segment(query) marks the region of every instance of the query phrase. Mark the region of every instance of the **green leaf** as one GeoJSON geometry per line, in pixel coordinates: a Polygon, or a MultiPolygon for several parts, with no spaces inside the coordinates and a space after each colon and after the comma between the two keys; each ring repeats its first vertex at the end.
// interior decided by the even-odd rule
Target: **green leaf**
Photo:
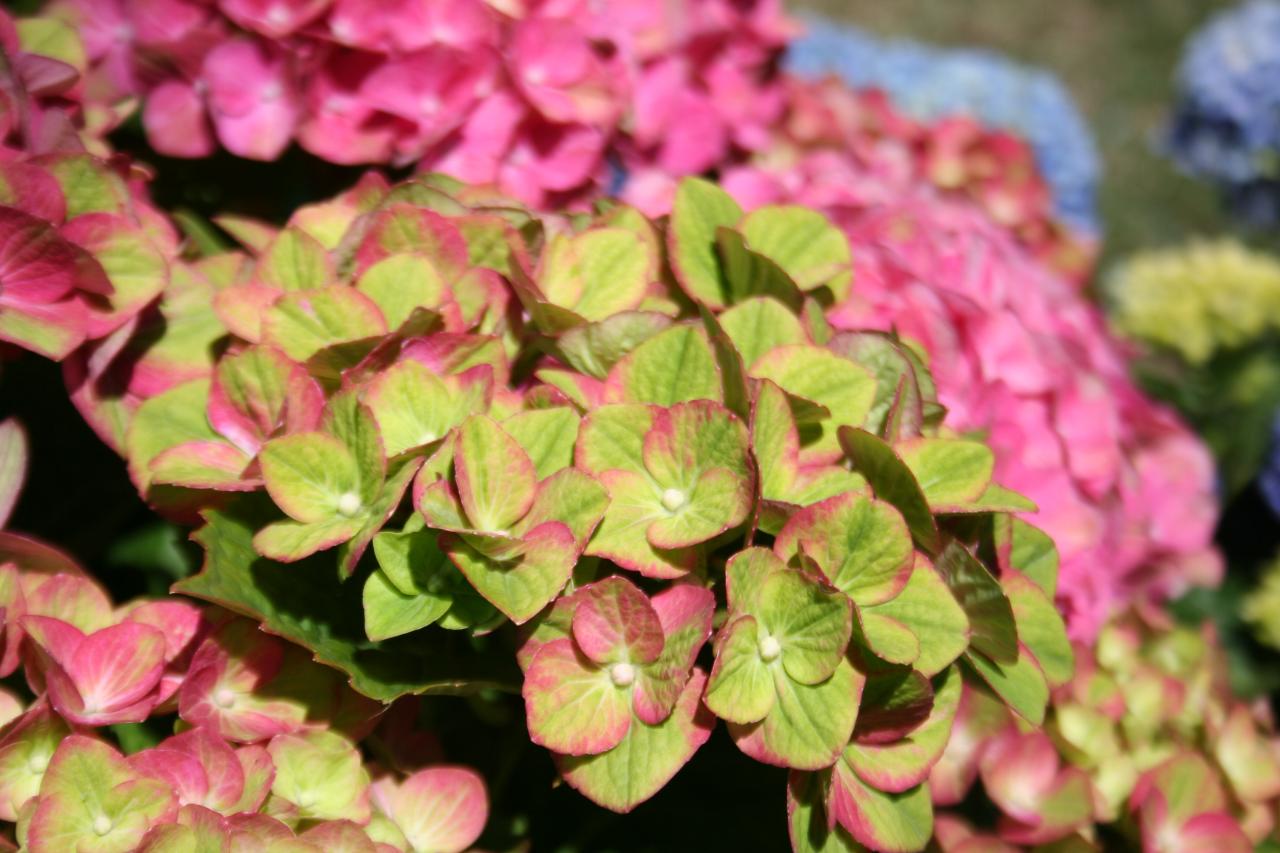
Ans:
{"type": "Polygon", "coordinates": [[[648,339],[614,365],[606,382],[605,397],[608,402],[650,403],[665,406],[698,399],[724,401],[721,377],[712,348],[706,334],[702,329],[687,324],[670,328],[648,339]]]}
{"type": "Polygon", "coordinates": [[[690,297],[712,308],[725,308],[728,303],[728,288],[717,251],[716,238],[717,228],[734,226],[742,219],[742,209],[728,194],[711,182],[696,178],[685,178],[677,187],[668,232],[668,240],[672,266],[679,284],[690,297]]]}
{"type": "Polygon", "coordinates": [[[335,281],[336,276],[327,252],[317,240],[299,229],[287,227],[272,239],[259,256],[254,275],[256,282],[288,291],[300,291],[317,290],[327,287],[335,281]]]}
{"type": "Polygon", "coordinates": [[[790,679],[809,686],[830,678],[844,656],[852,630],[853,611],[852,602],[840,593],[825,589],[817,582],[796,571],[781,571],[767,578],[760,587],[758,617],[768,636],[778,643],[781,663],[790,679]]]}
{"type": "Polygon", "coordinates": [[[711,674],[705,698],[706,705],[716,716],[729,722],[744,724],[754,723],[764,719],[774,707],[776,695],[771,668],[761,657],[758,623],[754,617],[747,615],[736,619],[726,627],[711,674]]]}
{"type": "Polygon", "coordinates": [[[779,206],[770,205],[753,210],[742,222],[741,230],[751,248],[776,262],[802,290],[810,290],[826,285],[838,303],[847,295],[852,279],[852,256],[848,240],[842,231],[824,215],[808,208],[793,205],[779,206]]]}
{"type": "Polygon", "coordinates": [[[1020,573],[1010,570],[1001,575],[1001,583],[1011,603],[1016,624],[1018,639],[1034,656],[1044,674],[1050,688],[1061,686],[1071,679],[1074,666],[1074,653],[1067,636],[1065,623],[1053,603],[1035,583],[1020,573]]]}
{"type": "Polygon", "coordinates": [[[987,446],[978,442],[955,439],[919,438],[899,443],[895,449],[915,476],[930,505],[961,505],[976,501],[987,491],[994,465],[994,456],[987,446]]]}
{"type": "Polygon", "coordinates": [[[353,582],[341,583],[328,558],[284,566],[256,555],[251,540],[262,512],[261,501],[248,500],[223,510],[208,511],[205,525],[193,536],[207,551],[201,573],[176,584],[173,591],[215,603],[262,623],[265,630],[310,649],[318,661],[347,673],[355,690],[384,703],[406,694],[466,694],[494,688],[513,690],[519,676],[508,660],[458,647],[439,638],[427,643],[418,637],[372,642],[364,635],[363,610],[353,582]]]}
{"type": "Polygon", "coordinates": [[[507,531],[528,512],[532,505],[536,489],[535,469],[528,455],[515,439],[487,415],[473,415],[465,421],[459,429],[454,461],[458,493],[472,528],[478,531],[499,532],[507,531]]]}
{"type": "Polygon", "coordinates": [[[995,661],[1012,664],[1017,655],[1018,636],[1012,607],[999,583],[985,566],[957,542],[952,540],[937,558],[936,567],[941,577],[967,615],[971,628],[971,644],[973,648],[995,661]]]}
{"type": "Polygon", "coordinates": [[[864,782],[842,762],[833,771],[829,800],[831,812],[839,823],[859,842],[875,850],[891,853],[911,853],[925,849],[933,833],[933,813],[928,786],[923,783],[898,794],[882,791],[864,782]]]}
{"type": "Polygon", "coordinates": [[[1039,529],[1020,519],[1011,518],[996,526],[996,545],[1003,567],[1016,569],[1037,584],[1050,600],[1055,599],[1059,566],[1059,555],[1052,538],[1039,529]]]}
{"type": "Polygon", "coordinates": [[[533,464],[537,480],[543,480],[560,470],[573,465],[574,455],[581,420],[575,411],[567,407],[555,407],[544,409],[523,411],[503,421],[501,426],[525,451],[533,464]]]}
{"type": "Polygon", "coordinates": [[[750,249],[741,233],[727,227],[721,227],[716,230],[716,242],[720,257],[729,302],[736,303],[741,300],[758,296],[767,296],[781,301],[795,310],[799,310],[803,300],[800,290],[783,269],[771,259],[750,249]]]}
{"type": "Polygon", "coordinates": [[[934,698],[929,717],[918,727],[903,738],[880,744],[861,743],[855,740],[845,748],[841,760],[846,767],[870,785],[882,791],[903,792],[927,781],[931,769],[941,756],[949,740],[961,695],[963,681],[957,669],[949,669],[934,686],[934,698]]]}
{"type": "Polygon", "coordinates": [[[355,284],[355,289],[377,304],[389,329],[399,329],[418,308],[439,309],[450,297],[444,279],[429,258],[418,254],[396,254],[380,260],[363,272],[355,284]]]}
{"type": "Polygon", "coordinates": [[[589,321],[600,321],[620,312],[638,308],[656,274],[657,260],[635,232],[622,228],[597,228],[574,235],[559,235],[548,245],[542,260],[542,273],[539,279],[540,289],[552,303],[569,309],[589,321]]]}
{"type": "Polygon", "coordinates": [[[1016,660],[1011,663],[997,663],[976,650],[966,652],[964,659],[989,687],[1016,713],[1035,726],[1043,725],[1049,694],[1049,689],[1043,673],[1030,653],[1020,646],[1016,660]]]}
{"type": "Polygon", "coordinates": [[[126,444],[130,473],[140,490],[145,491],[151,483],[150,463],[165,450],[187,442],[202,441],[218,441],[219,437],[208,424],[206,410],[209,394],[210,380],[200,379],[178,385],[144,401],[134,415],[126,435],[126,444]]]}
{"type": "Polygon", "coordinates": [[[556,339],[556,347],[569,366],[596,379],[605,379],[615,364],[638,346],[671,326],[672,319],[663,314],[646,311],[629,311],[615,314],[599,322],[582,324],[567,330],[556,339]]]}
{"type": "Polygon", "coordinates": [[[266,489],[278,506],[294,520],[305,523],[328,521],[337,518],[351,520],[366,511],[356,459],[347,446],[333,436],[318,432],[295,433],[271,440],[264,445],[259,457],[266,489]]]}
{"type": "Polygon", "coordinates": [[[914,553],[910,536],[902,516],[890,504],[849,492],[805,508],[793,515],[776,539],[773,550],[787,562],[801,554],[815,562],[825,577],[860,606],[880,604],[893,598],[904,588],[911,574],[914,553]]]}
{"type": "Polygon", "coordinates": [[[771,668],[776,696],[774,708],[762,721],[749,725],[729,724],[730,733],[744,753],[762,762],[797,769],[820,769],[832,765],[848,741],[857,718],[863,678],[846,660],[841,660],[833,675],[817,685],[805,685],[794,682],[779,665],[771,668]]]}
{"type": "Polygon", "coordinates": [[[565,524],[548,521],[523,536],[521,553],[511,559],[499,559],[485,555],[459,536],[448,534],[440,536],[441,547],[478,593],[517,624],[522,624],[532,618],[557,596],[569,580],[578,555],[576,539],[565,524]]]}
{"type": "Polygon", "coordinates": [[[344,285],[337,285],[318,290],[288,292],[274,303],[263,318],[263,341],[275,345],[296,362],[304,362],[327,348],[384,336],[388,331],[386,320],[375,303],[355,289],[344,285]]]}
{"type": "Polygon", "coordinates": [[[752,364],[748,374],[754,378],[771,380],[789,394],[822,407],[829,413],[829,419],[802,405],[796,412],[802,447],[816,452],[838,454],[837,426],[859,426],[865,421],[874,397],[875,381],[864,368],[823,348],[807,345],[792,345],[773,349],[752,364]]]}
{"type": "Polygon", "coordinates": [[[787,797],[790,839],[794,853],[862,853],[865,849],[854,840],[842,826],[829,826],[823,803],[823,784],[829,784],[830,771],[823,771],[818,773],[793,772],[789,775],[787,797]]]}
{"type": "Polygon", "coordinates": [[[841,446],[853,461],[856,469],[867,479],[878,498],[895,506],[903,516],[912,535],[920,546],[931,553],[936,552],[941,546],[938,530],[926,498],[912,472],[887,443],[862,429],[841,426],[839,433],[841,446]]]}
{"type": "Polygon", "coordinates": [[[696,668],[679,698],[674,712],[659,725],[649,725],[634,716],[625,736],[617,746],[602,754],[560,758],[559,765],[566,782],[595,803],[616,812],[626,813],[654,795],[678,772],[709,737],[715,719],[700,704],[700,697],[706,684],[706,675],[696,668]]]}
{"type": "Polygon", "coordinates": [[[886,616],[905,626],[919,641],[919,655],[911,664],[927,677],[932,677],[947,667],[968,647],[970,630],[968,617],[939,575],[925,559],[918,555],[909,581],[900,594],[891,600],[863,611],[864,620],[869,615],[886,616]]]}
{"type": "Polygon", "coordinates": [[[745,365],[750,366],[769,351],[779,347],[806,344],[809,340],[800,320],[793,311],[777,300],[766,297],[755,297],[738,302],[717,318],[741,355],[745,365]]]}

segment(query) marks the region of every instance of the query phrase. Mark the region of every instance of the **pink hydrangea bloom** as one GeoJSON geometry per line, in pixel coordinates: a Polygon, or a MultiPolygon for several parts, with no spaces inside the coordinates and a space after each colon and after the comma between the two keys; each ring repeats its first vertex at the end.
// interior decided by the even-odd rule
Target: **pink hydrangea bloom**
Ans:
{"type": "MultiPolygon", "coordinates": [[[[893,328],[925,347],[951,422],[959,429],[983,431],[996,452],[998,481],[1033,498],[1040,511],[1030,518],[1054,537],[1063,556],[1059,592],[1074,638],[1091,638],[1114,607],[1134,597],[1174,595],[1193,582],[1213,582],[1222,567],[1210,544],[1217,513],[1212,462],[1205,448],[1172,413],[1147,399],[1129,380],[1124,352],[1107,333],[1103,317],[1068,283],[1029,259],[1000,229],[971,207],[950,203],[924,192],[870,209],[854,198],[842,206],[828,188],[814,188],[822,204],[843,220],[854,245],[857,284],[852,297],[832,313],[833,324],[843,328],[893,328]]],[[[798,192],[800,202],[814,203],[807,186],[798,192]]]]}
{"type": "Polygon", "coordinates": [[[665,173],[695,174],[766,144],[785,104],[775,61],[793,30],[776,0],[703,0],[678,4],[625,0],[540,2],[449,0],[59,0],[59,6],[85,32],[95,94],[144,96],[143,119],[151,143],[163,155],[205,157],[219,146],[242,157],[273,161],[295,140],[311,153],[338,163],[409,164],[499,186],[504,193],[537,206],[582,203],[605,187],[613,160],[634,171],[656,162],[665,173]]]}

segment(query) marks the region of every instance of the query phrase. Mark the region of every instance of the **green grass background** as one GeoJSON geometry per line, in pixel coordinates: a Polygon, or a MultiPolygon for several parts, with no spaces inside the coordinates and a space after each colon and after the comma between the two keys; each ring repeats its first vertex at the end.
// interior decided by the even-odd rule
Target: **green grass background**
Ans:
{"type": "Polygon", "coordinates": [[[1176,243],[1194,234],[1215,235],[1234,227],[1221,213],[1217,196],[1210,188],[1179,174],[1155,152],[1153,143],[1167,115],[1173,92],[1173,75],[1186,38],[1216,11],[1234,4],[1223,0],[802,0],[791,4],[799,12],[815,12],[860,26],[878,35],[911,38],[947,46],[980,46],[1002,52],[1017,60],[1044,67],[1060,77],[1076,99],[1098,139],[1106,170],[1099,197],[1105,231],[1104,264],[1137,249],[1176,243]]]}

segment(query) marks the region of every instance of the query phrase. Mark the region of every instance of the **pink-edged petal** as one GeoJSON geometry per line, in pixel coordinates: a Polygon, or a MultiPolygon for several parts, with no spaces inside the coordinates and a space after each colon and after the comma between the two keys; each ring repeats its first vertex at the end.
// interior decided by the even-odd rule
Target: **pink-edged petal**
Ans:
{"type": "Polygon", "coordinates": [[[397,793],[393,818],[414,849],[458,853],[469,848],[482,833],[488,814],[488,798],[483,779],[472,770],[460,767],[430,767],[413,774],[401,783],[397,793]]]}
{"type": "Polygon", "coordinates": [[[87,712],[108,711],[141,701],[157,687],[164,665],[165,637],[155,628],[138,623],[124,622],[89,634],[76,650],[73,659],[64,664],[84,700],[87,712]]]}
{"type": "MultiPolygon", "coordinates": [[[[570,639],[560,639],[547,644],[538,651],[525,674],[523,690],[531,740],[560,754],[579,755],[602,753],[618,745],[631,725],[630,688],[636,672],[597,667],[578,650],[570,639]]],[[[627,663],[613,667],[629,667],[627,663]]]]}
{"type": "Polygon", "coordinates": [[[151,626],[161,632],[165,641],[164,659],[168,663],[175,661],[186,652],[191,650],[193,642],[205,625],[202,610],[189,602],[178,600],[160,600],[143,602],[129,609],[125,618],[129,621],[151,626]]]}
{"type": "Polygon", "coordinates": [[[646,596],[628,580],[613,576],[587,586],[573,617],[572,632],[579,649],[590,659],[600,665],[623,660],[633,664],[648,664],[657,659],[663,648],[663,631],[660,619],[646,596]]]}
{"type": "Polygon", "coordinates": [[[182,158],[200,158],[210,156],[217,148],[202,98],[192,85],[184,81],[174,79],[163,82],[150,91],[147,97],[142,118],[149,142],[157,152],[166,156],[182,158]]]}

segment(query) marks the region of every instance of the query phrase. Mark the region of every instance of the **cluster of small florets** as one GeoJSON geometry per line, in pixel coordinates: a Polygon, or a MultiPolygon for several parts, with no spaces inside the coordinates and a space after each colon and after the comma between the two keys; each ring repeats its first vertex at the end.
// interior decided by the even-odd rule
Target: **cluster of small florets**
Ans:
{"type": "MultiPolygon", "coordinates": [[[[1063,558],[1061,597],[1073,638],[1091,638],[1111,612],[1131,599],[1160,600],[1191,585],[1214,582],[1221,572],[1220,558],[1211,545],[1216,509],[1213,460],[1201,442],[1168,410],[1152,402],[1129,379],[1127,355],[1107,331],[1103,316],[1074,287],[1034,262],[983,215],[968,205],[947,203],[926,192],[882,200],[867,208],[855,185],[817,180],[792,187],[794,200],[819,206],[843,226],[850,240],[857,271],[856,288],[827,313],[835,328],[894,330],[925,352],[951,423],[960,429],[982,431],[996,455],[997,476],[1038,503],[1035,521],[1054,537],[1063,558]]],[[[738,186],[730,174],[725,185],[738,186]]]]}
{"type": "MultiPolygon", "coordinates": [[[[440,764],[438,757],[399,748],[406,732],[395,713],[379,725],[380,706],[348,688],[338,672],[313,662],[304,650],[263,633],[255,623],[177,597],[113,604],[104,589],[64,553],[21,534],[0,530],[0,605],[3,609],[0,678],[22,673],[22,682],[0,692],[0,822],[14,826],[13,841],[31,853],[260,849],[382,851],[463,851],[479,837],[487,817],[487,794],[481,778],[468,769],[440,764]],[[358,743],[381,742],[398,760],[391,768],[366,763],[358,743]]],[[[7,475],[0,484],[0,526],[17,496],[25,454],[21,430],[9,422],[0,427],[0,451],[7,475]]]]}
{"type": "Polygon", "coordinates": [[[967,850],[975,843],[1037,845],[1072,839],[1098,843],[1100,830],[1111,840],[1154,850],[1171,838],[1225,853],[1246,853],[1274,833],[1280,793],[1280,738],[1265,700],[1250,704],[1235,697],[1226,681],[1227,666],[1210,625],[1198,630],[1176,625],[1160,612],[1138,609],[1109,622],[1092,650],[1077,645],[1075,677],[1055,692],[1045,731],[1027,731],[987,696],[971,691],[962,696],[951,744],[934,769],[931,784],[938,805],[959,804],[976,780],[1001,813],[994,833],[979,831],[955,815],[938,816],[938,837],[943,850],[967,850]]]}
{"type": "MultiPolygon", "coordinates": [[[[821,207],[833,201],[870,210],[928,189],[945,197],[969,203],[1013,237],[1029,254],[1074,280],[1086,277],[1092,267],[1095,250],[1093,237],[1063,223],[1055,211],[1052,194],[1040,172],[1032,147],[1019,135],[993,129],[962,113],[924,121],[909,117],[881,90],[853,89],[837,78],[814,80],[789,76],[785,81],[785,108],[770,144],[741,161],[719,164],[724,186],[748,206],[790,200],[821,207]]],[[[656,213],[667,207],[676,177],[656,167],[630,174],[621,194],[648,212],[656,213]]]]}
{"type": "Polygon", "coordinates": [[[934,121],[956,116],[970,116],[987,128],[1009,132],[1026,140],[1033,148],[1038,169],[1053,196],[1054,210],[1073,227],[1093,234],[1099,230],[1095,196],[1101,170],[1099,154],[1091,132],[1067,89],[1053,74],[1043,69],[1022,65],[1005,56],[980,49],[949,49],[907,40],[883,39],[855,27],[812,17],[806,21],[806,32],[788,45],[786,67],[800,75],[815,77],[834,73],[852,87],[883,90],[899,110],[919,121],[934,121]]]}
{"type": "Polygon", "coordinates": [[[1147,251],[1126,259],[1109,277],[1106,290],[1112,306],[1111,317],[1119,331],[1155,349],[1172,352],[1192,366],[1202,366],[1216,356],[1253,344],[1280,327],[1280,261],[1231,239],[1194,242],[1186,246],[1147,251]]]}
{"type": "Polygon", "coordinates": [[[932,834],[927,774],[943,749],[964,679],[985,684],[1032,724],[1040,722],[1050,689],[1068,679],[1072,651],[1052,602],[1057,562],[1048,537],[1010,515],[1034,506],[993,480],[994,456],[982,443],[942,429],[932,379],[916,353],[892,335],[832,328],[825,310],[849,296],[852,258],[845,236],[818,213],[788,205],[746,212],[710,183],[687,180],[664,227],[621,205],[594,217],[538,217],[509,203],[434,177],[391,187],[372,179],[336,200],[300,210],[284,229],[224,218],[243,246],[186,265],[158,309],[177,321],[120,347],[145,361],[182,350],[181,328],[219,326],[220,344],[204,348],[206,374],[129,401],[97,397],[92,408],[127,421],[122,446],[136,485],[154,505],[182,519],[201,514],[205,567],[178,590],[249,615],[346,673],[357,691],[386,702],[408,693],[520,687],[530,738],[552,752],[566,782],[603,807],[625,812],[652,796],[699,750],[719,717],[746,756],[796,771],[791,787],[793,832],[833,832],[874,849],[922,849],[932,834]],[[453,637],[509,637],[513,668],[453,637]],[[201,277],[212,298],[190,301],[187,277],[201,277]]]}
{"type": "Polygon", "coordinates": [[[698,174],[740,148],[758,147],[781,106],[773,74],[774,59],[791,28],[775,0],[705,0],[684,4],[564,1],[385,0],[229,0],[143,4],[118,0],[58,0],[52,6],[82,29],[91,65],[90,84],[97,94],[142,96],[147,137],[155,150],[171,156],[202,157],[221,147],[243,157],[273,161],[295,140],[310,153],[338,163],[413,163],[500,189],[532,205],[552,206],[603,190],[614,167],[653,163],[679,174],[698,174]]]}
{"type": "Polygon", "coordinates": [[[1223,191],[1230,205],[1246,220],[1262,225],[1273,224],[1280,218],[1280,160],[1280,125],[1276,87],[1272,85],[1280,60],[1280,4],[1270,0],[1251,0],[1215,16],[1187,45],[1177,76],[1178,93],[1175,109],[1166,132],[1166,149],[1177,165],[1190,174],[1210,180],[1223,191]]]}

